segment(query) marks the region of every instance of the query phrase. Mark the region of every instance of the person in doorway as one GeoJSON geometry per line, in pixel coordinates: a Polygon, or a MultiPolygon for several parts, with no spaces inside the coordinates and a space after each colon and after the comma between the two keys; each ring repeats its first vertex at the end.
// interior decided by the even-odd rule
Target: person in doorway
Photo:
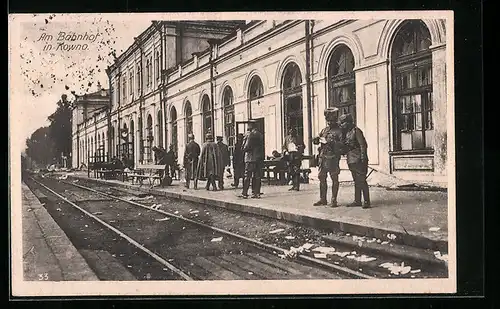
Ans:
{"type": "Polygon", "coordinates": [[[338,207],[337,198],[339,187],[339,181],[338,177],[340,172],[339,162],[343,150],[342,131],[337,123],[338,117],[338,108],[329,108],[324,111],[324,115],[327,123],[327,126],[320,132],[319,136],[313,139],[313,144],[317,145],[321,144],[319,148],[318,173],[318,177],[320,181],[320,200],[312,205],[316,206],[327,205],[327,174],[329,174],[332,181],[332,192],[331,207],[338,207]]]}
{"type": "Polygon", "coordinates": [[[243,142],[244,136],[242,133],[238,133],[234,149],[233,158],[233,164],[234,182],[230,185],[236,188],[239,186],[239,182],[241,178],[243,178],[244,174],[245,162],[244,164],[243,142]]]}
{"type": "Polygon", "coordinates": [[[224,172],[226,167],[230,165],[230,159],[229,150],[227,145],[223,143],[223,137],[221,136],[217,136],[217,146],[218,146],[221,153],[222,159],[222,171],[218,180],[219,189],[222,190],[224,189],[224,172]]]}
{"type": "Polygon", "coordinates": [[[217,191],[217,187],[216,182],[219,179],[221,171],[223,171],[222,167],[222,157],[220,149],[214,141],[213,137],[211,133],[206,133],[206,140],[202,147],[200,159],[198,165],[194,186],[195,189],[197,189],[197,184],[199,179],[206,179],[207,183],[205,189],[209,190],[211,185],[214,191],[217,191]]]}
{"type": "Polygon", "coordinates": [[[183,163],[185,171],[185,180],[186,182],[185,187],[189,189],[190,181],[194,179],[194,175],[196,175],[196,171],[198,164],[200,154],[201,150],[199,145],[195,142],[195,138],[192,133],[187,136],[189,141],[186,146],[184,154],[183,163]]]}
{"type": "Polygon", "coordinates": [[[287,159],[288,165],[288,172],[292,180],[292,188],[289,189],[289,191],[296,190],[294,191],[299,191],[300,183],[300,171],[303,152],[305,148],[305,145],[302,139],[302,137],[297,134],[297,130],[294,128],[289,128],[289,134],[285,138],[284,144],[283,146],[284,154],[287,159]]]}
{"type": "Polygon", "coordinates": [[[367,143],[362,131],[355,125],[351,114],[345,114],[339,117],[339,121],[343,134],[346,147],[347,164],[352,175],[355,187],[354,202],[347,206],[361,206],[364,208],[371,208],[370,204],[369,187],[367,181],[368,164],[367,147],[367,143]],[[363,195],[364,203],[361,202],[361,195],[363,195]]]}
{"type": "Polygon", "coordinates": [[[252,186],[252,198],[260,198],[261,194],[261,181],[264,158],[263,147],[263,136],[258,130],[255,121],[250,121],[248,125],[249,129],[244,141],[243,150],[245,157],[244,159],[245,163],[245,168],[243,186],[241,197],[248,198],[248,190],[251,182],[252,186]]]}

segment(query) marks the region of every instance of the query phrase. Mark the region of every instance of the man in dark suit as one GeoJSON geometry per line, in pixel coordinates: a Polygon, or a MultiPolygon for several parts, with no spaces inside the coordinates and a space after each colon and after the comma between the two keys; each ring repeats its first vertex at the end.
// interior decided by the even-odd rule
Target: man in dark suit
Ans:
{"type": "Polygon", "coordinates": [[[222,167],[223,171],[218,180],[219,189],[222,190],[224,189],[224,176],[225,168],[230,165],[230,159],[229,150],[227,145],[223,143],[223,137],[221,136],[217,136],[217,145],[219,148],[221,152],[222,160],[222,167]]]}
{"type": "Polygon", "coordinates": [[[244,154],[242,149],[243,147],[243,140],[244,136],[242,133],[238,133],[237,137],[236,138],[236,142],[234,147],[233,160],[233,164],[234,182],[230,185],[232,186],[236,188],[237,188],[239,184],[240,178],[243,178],[244,174],[244,170],[245,166],[244,161],[244,154]]]}
{"type": "Polygon", "coordinates": [[[255,121],[250,121],[248,125],[249,129],[244,139],[243,147],[245,167],[245,172],[241,197],[246,198],[248,197],[248,190],[251,182],[252,184],[252,198],[260,198],[261,181],[264,158],[263,143],[263,136],[258,130],[255,121]]]}
{"type": "Polygon", "coordinates": [[[348,114],[345,114],[339,117],[339,123],[343,133],[343,137],[346,147],[347,163],[353,177],[355,188],[355,193],[354,202],[347,206],[363,206],[363,208],[370,208],[369,186],[366,179],[367,177],[368,166],[367,143],[362,132],[354,123],[352,115],[348,114]],[[361,193],[364,199],[364,205],[361,201],[361,193]]]}
{"type": "Polygon", "coordinates": [[[185,149],[183,163],[185,171],[185,179],[186,183],[184,187],[189,188],[190,180],[194,180],[194,175],[196,175],[196,169],[198,165],[199,158],[201,150],[199,144],[195,142],[195,138],[193,134],[189,134],[188,139],[189,141],[185,149]]]}

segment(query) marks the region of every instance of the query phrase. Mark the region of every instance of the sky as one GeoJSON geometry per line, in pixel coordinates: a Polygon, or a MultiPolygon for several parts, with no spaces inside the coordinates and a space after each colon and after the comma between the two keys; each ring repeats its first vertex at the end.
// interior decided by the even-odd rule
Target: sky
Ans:
{"type": "Polygon", "coordinates": [[[105,70],[112,62],[113,57],[110,53],[115,51],[118,56],[132,44],[134,39],[151,24],[152,20],[147,18],[120,18],[119,14],[110,15],[91,14],[93,15],[32,14],[29,19],[24,16],[23,21],[19,23],[19,48],[13,49],[11,57],[19,57],[19,68],[21,72],[22,89],[17,89],[21,113],[21,119],[19,138],[25,140],[38,128],[49,124],[47,117],[56,110],[56,103],[64,93],[71,101],[74,97],[72,91],[79,95],[96,91],[98,81],[104,88],[108,89],[108,80],[105,70]]]}

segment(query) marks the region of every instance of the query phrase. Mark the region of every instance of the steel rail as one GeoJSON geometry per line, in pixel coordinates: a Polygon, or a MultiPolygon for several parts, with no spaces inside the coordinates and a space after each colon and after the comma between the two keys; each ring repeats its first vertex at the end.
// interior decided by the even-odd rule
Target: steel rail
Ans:
{"type": "Polygon", "coordinates": [[[190,281],[194,279],[189,276],[181,270],[174,266],[158,255],[148,249],[127,235],[117,229],[96,216],[80,207],[66,198],[40,182],[30,176],[32,180],[50,192],[54,195],[63,200],[67,203],[76,208],[88,216],[100,223],[120,236],[136,247],[141,250],[172,271],[181,277],[185,280],[190,281]]]}
{"type": "MultiPolygon", "coordinates": [[[[270,252],[280,252],[284,255],[287,251],[287,250],[246,237],[232,232],[209,225],[181,216],[159,209],[154,209],[148,206],[132,201],[128,200],[84,186],[63,180],[58,180],[64,183],[86,190],[111,198],[125,202],[135,206],[140,207],[158,212],[170,217],[182,220],[189,223],[206,228],[231,237],[250,243],[255,246],[270,252]]],[[[357,278],[368,279],[374,279],[376,278],[354,270],[304,255],[298,253],[297,258],[308,263],[317,265],[318,266],[341,272],[357,278]]]]}

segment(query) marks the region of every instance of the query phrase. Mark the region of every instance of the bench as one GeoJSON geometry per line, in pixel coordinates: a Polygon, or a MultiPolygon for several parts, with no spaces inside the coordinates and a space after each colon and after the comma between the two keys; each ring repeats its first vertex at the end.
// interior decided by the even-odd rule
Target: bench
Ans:
{"type": "Polygon", "coordinates": [[[126,177],[130,177],[132,179],[132,183],[139,183],[140,186],[142,186],[146,178],[149,182],[150,186],[153,187],[156,180],[162,185],[162,177],[160,172],[165,170],[166,165],[139,165],[131,172],[125,173],[126,177]]]}
{"type": "MultiPolygon", "coordinates": [[[[279,183],[282,184],[287,184],[289,179],[288,167],[286,162],[280,161],[268,160],[264,161],[263,174],[267,181],[270,186],[272,180],[278,183],[278,175],[280,176],[279,183]],[[271,177],[271,173],[273,173],[273,177],[271,177]]],[[[300,168],[299,173],[304,183],[309,183],[309,175],[311,172],[311,168],[300,168]]],[[[302,161],[309,161],[314,157],[309,155],[302,155],[302,161]]]]}

